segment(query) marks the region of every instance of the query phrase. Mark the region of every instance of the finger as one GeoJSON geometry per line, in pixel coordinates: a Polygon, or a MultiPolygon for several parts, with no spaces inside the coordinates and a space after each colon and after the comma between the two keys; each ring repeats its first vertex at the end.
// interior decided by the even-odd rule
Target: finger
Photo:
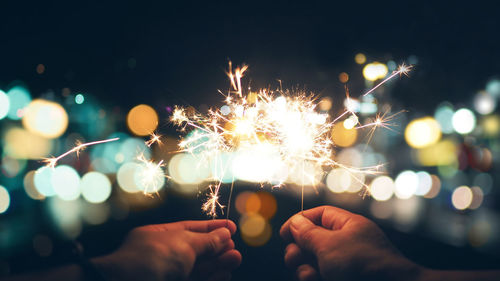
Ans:
{"type": "Polygon", "coordinates": [[[301,215],[296,215],[291,218],[290,225],[290,232],[294,240],[299,247],[308,251],[312,253],[317,254],[319,249],[324,243],[328,239],[330,239],[333,232],[322,227],[316,225],[311,221],[305,217],[301,215]]]}
{"type": "MultiPolygon", "coordinates": [[[[352,219],[358,215],[356,215],[343,209],[331,206],[322,206],[310,209],[309,209],[297,214],[300,214],[307,218],[315,224],[324,227],[328,229],[335,230],[341,229],[344,225],[352,219]]],[[[291,242],[292,236],[290,232],[290,227],[291,217],[283,225],[280,230],[280,234],[282,238],[286,241],[291,242]]]]}
{"type": "Polygon", "coordinates": [[[225,252],[217,258],[217,267],[220,268],[228,270],[233,270],[240,266],[242,260],[242,256],[240,252],[237,250],[233,249],[225,252]]]}
{"type": "Polygon", "coordinates": [[[188,231],[207,233],[212,231],[218,228],[224,227],[230,230],[231,234],[235,233],[237,228],[235,223],[229,220],[223,219],[219,219],[215,220],[183,221],[173,223],[150,225],[146,227],[152,228],[159,231],[176,230],[190,230],[188,231]]]}
{"type": "Polygon", "coordinates": [[[297,268],[296,273],[297,279],[300,281],[312,281],[319,280],[319,276],[318,273],[315,268],[308,264],[303,264],[297,268]]]}
{"type": "Polygon", "coordinates": [[[290,243],[286,248],[285,250],[284,259],[285,265],[292,269],[296,268],[300,265],[306,263],[307,258],[306,257],[306,256],[298,246],[298,245],[294,243],[290,243]]]}
{"type": "Polygon", "coordinates": [[[188,237],[189,241],[188,242],[194,250],[197,256],[198,257],[204,255],[215,255],[220,253],[226,248],[228,243],[232,242],[231,239],[231,235],[230,231],[226,228],[219,228],[209,233],[205,233],[189,232],[190,234],[188,237]]]}

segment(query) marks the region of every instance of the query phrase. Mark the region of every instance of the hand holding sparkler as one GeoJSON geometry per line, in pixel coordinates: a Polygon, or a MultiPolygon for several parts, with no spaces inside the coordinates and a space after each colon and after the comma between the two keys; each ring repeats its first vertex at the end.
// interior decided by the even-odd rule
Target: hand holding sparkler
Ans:
{"type": "Polygon", "coordinates": [[[95,259],[94,262],[100,271],[110,280],[141,280],[145,281],[168,280],[229,280],[231,273],[241,263],[241,255],[235,248],[230,236],[236,232],[236,226],[233,222],[224,220],[212,220],[210,221],[186,221],[140,227],[135,229],[129,234],[122,247],[114,253],[108,256],[95,259]]]}
{"type": "Polygon", "coordinates": [[[280,234],[289,244],[286,249],[284,258],[286,265],[295,270],[299,281],[326,280],[462,280],[466,281],[479,280],[499,280],[500,271],[447,271],[433,270],[420,266],[404,257],[390,242],[378,226],[366,218],[332,206],[323,206],[304,211],[291,217],[281,228],[280,234]]]}

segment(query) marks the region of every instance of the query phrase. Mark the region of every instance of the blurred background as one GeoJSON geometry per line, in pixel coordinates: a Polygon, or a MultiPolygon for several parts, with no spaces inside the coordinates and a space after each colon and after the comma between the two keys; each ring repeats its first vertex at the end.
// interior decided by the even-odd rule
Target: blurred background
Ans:
{"type": "MultiPolygon", "coordinates": [[[[372,192],[365,197],[361,183],[340,168],[325,172],[315,188],[306,188],[305,208],[328,204],[345,208],[375,220],[402,252],[415,261],[434,268],[500,268],[500,175],[500,117],[497,105],[500,94],[500,53],[499,24],[496,6],[437,3],[388,2],[317,4],[281,1],[259,5],[255,3],[187,3],[183,5],[167,3],[85,3],[56,2],[10,3],[0,3],[0,198],[0,276],[48,268],[70,261],[68,241],[78,239],[90,256],[106,254],[118,246],[129,229],[144,224],[207,218],[200,210],[212,170],[196,168],[196,160],[190,154],[176,153],[182,134],[168,121],[174,105],[192,107],[201,112],[224,106],[221,94],[230,88],[225,71],[230,58],[235,65],[248,64],[250,68],[243,82],[253,88],[277,88],[281,79],[284,88],[304,89],[320,96],[319,109],[335,117],[344,110],[347,87],[354,102],[348,105],[367,123],[377,112],[395,113],[406,109],[391,122],[391,129],[378,129],[370,139],[369,132],[355,130],[344,122],[338,123],[331,136],[336,145],[336,161],[357,166],[384,164],[382,175],[359,176],[372,192]],[[154,171],[162,176],[154,189],[144,196],[145,187],[137,177],[147,164],[136,160],[139,155],[165,165],[154,171]],[[46,168],[42,158],[60,155],[80,143],[116,137],[120,140],[95,146],[61,159],[55,169],[46,168]],[[414,66],[408,77],[396,78],[366,97],[361,97],[364,92],[392,73],[403,61],[414,66]],[[162,144],[145,145],[152,131],[162,135],[162,144]]],[[[248,163],[244,180],[236,180],[229,217],[239,225],[235,246],[243,253],[243,265],[234,273],[234,280],[289,280],[292,276],[282,263],[284,246],[277,233],[283,221],[300,210],[300,186],[291,182],[278,190],[252,181],[256,170],[248,163]]],[[[227,204],[230,183],[223,186],[220,203],[227,204]]]]}

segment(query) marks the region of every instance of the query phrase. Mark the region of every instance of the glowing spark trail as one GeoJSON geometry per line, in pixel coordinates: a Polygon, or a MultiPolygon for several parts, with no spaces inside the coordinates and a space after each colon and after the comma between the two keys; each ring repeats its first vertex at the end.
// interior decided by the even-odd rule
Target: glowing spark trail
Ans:
{"type": "Polygon", "coordinates": [[[46,165],[48,167],[54,168],[57,164],[57,162],[68,155],[72,153],[77,153],[77,157],[81,151],[87,147],[90,146],[104,143],[111,142],[119,140],[119,138],[111,138],[113,139],[108,139],[104,140],[91,142],[87,143],[78,143],[78,141],[76,146],[70,150],[62,154],[57,157],[47,158],[42,160],[46,165]]]}
{"type": "MultiPolygon", "coordinates": [[[[241,82],[247,66],[233,70],[230,62],[228,74],[232,89],[225,97],[225,104],[230,110],[223,113],[218,109],[210,109],[206,115],[198,113],[194,110],[176,106],[170,120],[184,132],[187,128],[191,129],[187,136],[179,143],[180,151],[190,153],[198,157],[199,163],[207,163],[215,168],[221,166],[221,156],[230,153],[237,155],[247,155],[252,159],[260,159],[247,169],[259,169],[263,171],[257,180],[263,184],[269,184],[273,186],[280,186],[287,182],[294,182],[303,185],[316,185],[326,170],[335,167],[342,168],[352,174],[376,174],[381,166],[354,168],[334,161],[334,144],[331,137],[331,132],[336,122],[351,118],[353,129],[387,127],[387,122],[396,115],[379,114],[372,122],[361,124],[353,109],[348,108],[336,118],[318,110],[317,96],[300,91],[292,91],[279,89],[275,91],[264,89],[254,92],[244,93],[241,82]],[[279,170],[288,172],[285,176],[275,172],[279,170]],[[294,175],[296,180],[290,180],[294,175]]],[[[217,210],[224,207],[219,201],[219,192],[225,175],[216,168],[211,178],[215,183],[208,186],[210,190],[207,201],[202,205],[202,210],[211,216],[217,217],[217,210]]],[[[385,83],[398,75],[407,74],[411,67],[403,64],[389,76],[362,96],[366,96],[385,83]]],[[[233,169],[238,169],[238,165],[249,165],[246,159],[239,162],[233,162],[233,169]]],[[[350,101],[348,93],[346,101],[350,101]]]]}
{"type": "Polygon", "coordinates": [[[161,137],[161,135],[157,134],[153,132],[153,133],[150,134],[150,139],[144,143],[149,147],[150,147],[155,143],[159,144],[160,145],[162,144],[161,137]]]}

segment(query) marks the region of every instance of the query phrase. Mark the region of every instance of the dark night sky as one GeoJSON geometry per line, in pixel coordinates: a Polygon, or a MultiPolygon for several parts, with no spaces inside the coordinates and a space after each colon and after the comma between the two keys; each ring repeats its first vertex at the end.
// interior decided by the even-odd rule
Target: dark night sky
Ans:
{"type": "MultiPolygon", "coordinates": [[[[411,55],[419,57],[419,63],[411,78],[398,84],[397,94],[401,103],[407,108],[428,109],[429,100],[436,103],[446,99],[456,102],[469,102],[472,94],[483,87],[488,78],[500,73],[499,24],[495,6],[460,4],[443,4],[403,1],[399,2],[373,1],[369,4],[320,4],[279,2],[261,5],[250,2],[226,4],[185,2],[181,7],[178,3],[138,3],[60,4],[32,1],[36,3],[2,4],[0,59],[0,87],[4,88],[15,79],[25,81],[36,96],[50,88],[57,93],[65,87],[94,94],[107,104],[117,104],[129,107],[139,102],[154,103],[159,101],[169,103],[182,101],[193,104],[213,102],[217,89],[225,89],[228,85],[223,71],[229,58],[237,64],[248,63],[251,67],[250,76],[255,86],[266,86],[275,83],[275,79],[282,79],[287,86],[300,85],[322,94],[341,94],[342,86],[336,78],[341,71],[352,73],[352,79],[360,79],[360,68],[353,63],[353,56],[358,52],[366,53],[369,59],[386,61],[389,57],[400,63],[411,55]],[[46,72],[41,76],[34,69],[40,62],[46,66],[46,72]],[[128,67],[129,58],[135,59],[137,65],[133,70],[128,67]]],[[[354,85],[354,92],[364,90],[354,85]]]]}

